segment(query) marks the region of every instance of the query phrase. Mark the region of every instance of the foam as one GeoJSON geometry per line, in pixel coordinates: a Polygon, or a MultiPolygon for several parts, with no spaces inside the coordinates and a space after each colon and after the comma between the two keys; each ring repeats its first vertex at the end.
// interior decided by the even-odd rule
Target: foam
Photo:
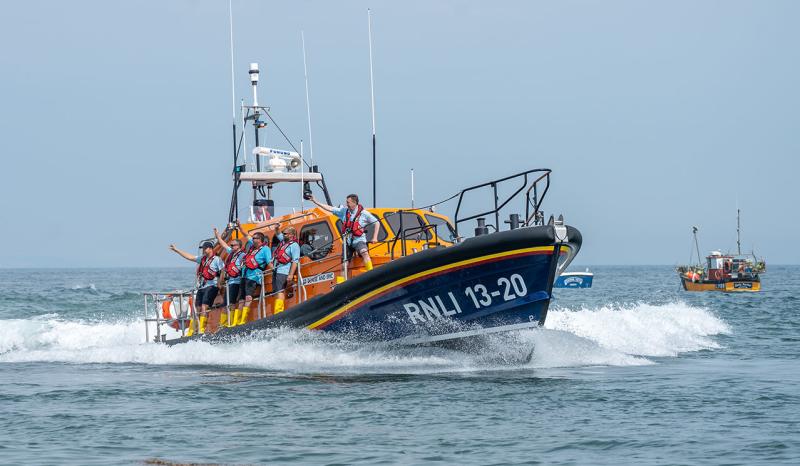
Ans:
{"type": "Polygon", "coordinates": [[[640,304],[575,310],[564,309],[550,310],[545,328],[489,336],[469,352],[429,348],[377,348],[373,345],[342,341],[336,335],[302,330],[277,329],[266,332],[256,339],[224,344],[193,342],[172,347],[144,343],[144,324],[139,321],[97,322],[65,320],[53,314],[31,319],[0,320],[0,363],[44,361],[50,362],[171,365],[224,366],[259,369],[283,373],[432,373],[520,368],[533,347],[535,356],[524,366],[532,369],[607,365],[622,366],[651,364],[649,357],[668,357],[687,352],[720,348],[712,336],[731,332],[729,326],[706,309],[676,303],[665,305],[640,304]]]}
{"type": "Polygon", "coordinates": [[[594,309],[581,309],[576,311],[564,310],[551,311],[546,318],[545,328],[564,331],[596,342],[602,347],[634,355],[659,357],[676,356],[681,353],[721,348],[712,336],[731,333],[730,327],[706,308],[693,307],[681,302],[663,305],[654,305],[642,303],[619,306],[609,305],[594,309]]]}

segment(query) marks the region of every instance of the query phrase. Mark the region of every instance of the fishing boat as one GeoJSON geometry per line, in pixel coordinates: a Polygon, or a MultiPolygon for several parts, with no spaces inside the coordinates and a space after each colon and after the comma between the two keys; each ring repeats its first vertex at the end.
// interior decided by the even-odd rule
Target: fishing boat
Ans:
{"type": "MultiPolygon", "coordinates": [[[[677,270],[683,289],[687,291],[755,292],[761,291],[761,276],[766,270],[766,264],[763,258],[757,258],[754,252],[744,256],[741,252],[740,229],[740,212],[737,208],[737,254],[725,254],[716,250],[711,252],[705,259],[705,264],[701,263],[699,244],[697,237],[698,227],[692,227],[697,262],[693,265],[679,266],[677,270]]],[[[690,264],[695,256],[690,257],[690,264]]]]}
{"type": "MultiPolygon", "coordinates": [[[[368,239],[378,228],[377,241],[368,245],[373,267],[370,271],[360,256],[348,252],[348,236],[353,233],[343,229],[341,219],[307,201],[314,193],[332,204],[325,177],[317,165],[308,164],[300,151],[275,149],[259,145],[259,132],[266,126],[265,119],[277,126],[269,108],[257,104],[258,65],[252,63],[250,73],[254,104],[241,107],[242,132],[234,128],[233,191],[226,230],[221,236],[226,242],[240,237],[238,225],[247,233],[262,232],[273,243],[277,225],[296,228],[301,252],[296,283],[286,296],[283,312],[276,312],[271,270],[264,271],[262,289],[249,308],[255,310],[241,326],[219,326],[220,314],[232,312],[224,303],[226,291],[224,283],[208,317],[204,333],[187,334],[198,318],[190,290],[145,293],[146,338],[169,344],[198,340],[217,342],[247,337],[265,329],[284,327],[330,332],[361,340],[415,344],[450,341],[485,334],[539,326],[545,322],[554,282],[579,252],[583,237],[577,229],[564,223],[562,216],[546,219],[541,206],[550,186],[551,169],[532,169],[462,189],[444,201],[416,208],[366,208],[378,221],[366,226],[368,239]],[[247,218],[239,219],[239,189],[242,182],[251,185],[253,197],[247,218]],[[456,203],[452,219],[435,210],[444,202],[456,203]],[[244,125],[253,126],[253,150],[245,149],[244,125]],[[483,195],[489,200],[478,209],[469,206],[483,195]],[[474,222],[471,234],[464,232],[468,222],[474,222]]],[[[217,243],[214,251],[225,260],[227,252],[217,243]]]]}
{"type": "Polygon", "coordinates": [[[593,280],[593,274],[587,267],[586,270],[582,272],[564,272],[558,277],[555,283],[555,288],[591,288],[593,280]]]}

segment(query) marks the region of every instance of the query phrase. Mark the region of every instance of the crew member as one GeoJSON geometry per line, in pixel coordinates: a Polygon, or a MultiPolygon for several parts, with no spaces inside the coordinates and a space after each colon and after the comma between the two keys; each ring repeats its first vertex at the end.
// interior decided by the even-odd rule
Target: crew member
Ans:
{"type": "Polygon", "coordinates": [[[238,228],[240,232],[247,240],[247,251],[243,260],[244,268],[244,278],[241,285],[244,296],[243,308],[240,317],[233,325],[242,325],[248,321],[250,306],[256,291],[263,284],[263,273],[270,264],[272,255],[264,234],[258,231],[250,236],[239,224],[238,228]]]}
{"type": "MultiPolygon", "coordinates": [[[[204,334],[208,316],[208,309],[213,303],[218,293],[217,278],[224,266],[222,260],[214,253],[213,244],[210,242],[204,242],[201,247],[203,254],[199,257],[179,249],[173,244],[170,245],[170,249],[186,259],[198,263],[197,275],[198,287],[194,302],[195,307],[199,306],[199,332],[204,334]]],[[[194,334],[193,323],[189,331],[189,335],[194,334]]]]}
{"type": "Polygon", "coordinates": [[[291,286],[299,265],[300,251],[300,247],[297,241],[297,233],[295,228],[290,226],[275,235],[280,242],[275,250],[274,257],[274,265],[275,273],[273,277],[273,293],[277,293],[274,303],[273,313],[278,314],[284,310],[285,296],[287,287],[291,286]]]}
{"type": "Polygon", "coordinates": [[[225,265],[226,285],[227,289],[225,302],[228,312],[220,314],[220,326],[227,327],[232,327],[239,320],[242,307],[244,303],[244,296],[241,282],[243,273],[245,252],[240,239],[232,239],[229,244],[223,239],[216,228],[213,230],[218,242],[227,252],[227,257],[225,261],[225,265]],[[231,304],[234,307],[232,316],[228,323],[228,316],[231,315],[231,304]]]}
{"type": "MultiPolygon", "coordinates": [[[[319,202],[313,195],[309,199],[322,209],[326,210],[339,217],[342,223],[341,230],[342,235],[348,235],[347,243],[351,251],[360,255],[364,262],[367,272],[373,268],[371,258],[369,254],[368,243],[366,235],[367,231],[367,226],[378,222],[378,219],[364,208],[359,202],[359,197],[355,194],[349,194],[346,199],[346,206],[335,207],[319,202]]],[[[370,242],[377,242],[380,225],[375,225],[370,242]]]]}

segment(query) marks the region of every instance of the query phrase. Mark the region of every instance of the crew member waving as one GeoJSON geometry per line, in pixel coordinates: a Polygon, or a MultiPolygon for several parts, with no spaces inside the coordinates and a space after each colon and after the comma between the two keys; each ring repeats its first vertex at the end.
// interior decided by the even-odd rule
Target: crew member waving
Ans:
{"type": "MultiPolygon", "coordinates": [[[[206,325],[208,318],[208,309],[213,303],[218,293],[217,278],[224,266],[222,260],[214,253],[213,244],[207,241],[201,245],[203,255],[196,256],[179,249],[173,244],[170,245],[170,249],[186,259],[198,263],[197,276],[198,287],[194,302],[194,306],[199,306],[199,332],[204,334],[206,325]]],[[[193,334],[193,328],[190,328],[189,334],[193,334]]]]}
{"type": "Polygon", "coordinates": [[[261,286],[263,282],[263,273],[270,264],[272,255],[264,234],[260,232],[249,234],[239,224],[238,228],[241,234],[247,239],[246,248],[247,251],[243,259],[244,269],[244,278],[242,285],[244,296],[244,305],[239,320],[236,321],[234,325],[241,325],[249,321],[248,320],[250,309],[250,305],[256,292],[261,286]]]}
{"type": "MultiPolygon", "coordinates": [[[[341,230],[342,235],[348,237],[347,243],[351,251],[360,255],[363,259],[366,270],[372,270],[373,267],[367,244],[367,226],[378,223],[378,219],[359,204],[359,197],[355,194],[349,194],[346,199],[346,206],[335,207],[319,202],[313,195],[309,199],[322,209],[326,210],[339,217],[342,224],[341,230]]],[[[379,231],[379,223],[373,230],[370,242],[377,242],[379,231]]]]}
{"type": "Polygon", "coordinates": [[[297,239],[297,233],[295,228],[291,226],[276,234],[279,244],[276,248],[274,254],[274,262],[275,274],[273,278],[273,293],[277,293],[274,306],[273,313],[278,314],[284,310],[285,294],[287,287],[293,281],[299,265],[300,253],[300,249],[297,239]]]}
{"type": "Polygon", "coordinates": [[[238,239],[233,239],[228,243],[221,236],[216,228],[214,228],[214,233],[219,244],[226,250],[227,254],[225,262],[226,288],[227,288],[225,304],[228,308],[228,312],[220,314],[220,326],[227,327],[231,327],[239,320],[242,306],[243,306],[245,297],[243,288],[241,284],[244,272],[244,258],[246,253],[242,247],[242,242],[238,239]],[[232,317],[228,323],[228,317],[231,312],[233,310],[232,317]]]}

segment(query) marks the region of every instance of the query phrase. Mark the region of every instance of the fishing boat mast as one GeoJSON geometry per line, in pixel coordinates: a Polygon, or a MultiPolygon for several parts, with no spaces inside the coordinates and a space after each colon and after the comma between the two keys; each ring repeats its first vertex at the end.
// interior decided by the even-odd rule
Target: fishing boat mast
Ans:
{"type": "MultiPolygon", "coordinates": [[[[692,229],[694,240],[695,245],[695,249],[698,259],[698,265],[702,265],[702,259],[699,250],[699,245],[697,236],[698,228],[697,226],[693,226],[692,229]]],[[[690,259],[690,264],[691,262],[691,257],[690,259]]]]}
{"type": "Polygon", "coordinates": [[[741,255],[740,231],[740,210],[737,206],[737,255],[741,255]]]}

